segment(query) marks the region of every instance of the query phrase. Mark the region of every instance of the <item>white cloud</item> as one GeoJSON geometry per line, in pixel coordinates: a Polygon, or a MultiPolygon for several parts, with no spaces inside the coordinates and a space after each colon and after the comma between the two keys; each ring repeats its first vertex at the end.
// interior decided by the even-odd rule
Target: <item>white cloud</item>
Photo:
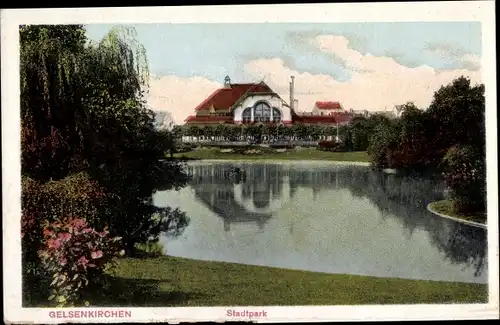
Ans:
{"type": "Polygon", "coordinates": [[[438,56],[442,59],[449,64],[452,64],[468,70],[480,70],[480,57],[474,54],[469,53],[464,49],[460,47],[445,43],[429,43],[425,48],[425,50],[438,56]]]}
{"type": "Polygon", "coordinates": [[[147,99],[147,103],[153,110],[160,111],[166,111],[170,113],[173,119],[176,124],[182,124],[185,118],[194,114],[194,108],[198,105],[213,92],[222,86],[220,83],[214,82],[202,77],[197,77],[183,78],[175,76],[163,76],[161,77],[152,77],[150,81],[149,94],[147,99]]]}
{"type": "Polygon", "coordinates": [[[470,70],[479,70],[480,68],[480,57],[476,55],[468,54],[466,54],[457,59],[461,64],[463,68],[470,70]]]}
{"type": "MultiPolygon", "coordinates": [[[[481,82],[480,70],[476,70],[480,59],[470,54],[458,53],[464,63],[464,69],[448,70],[437,70],[428,66],[423,66],[412,68],[401,65],[390,57],[377,57],[370,54],[363,54],[351,48],[348,39],[343,36],[323,35],[308,39],[311,45],[332,56],[332,62],[342,62],[351,73],[351,79],[342,83],[330,75],[314,74],[306,72],[297,72],[286,65],[284,60],[279,58],[256,59],[247,62],[243,67],[246,77],[245,82],[256,82],[262,79],[288,103],[290,76],[295,76],[295,98],[299,100],[298,109],[304,111],[311,111],[315,101],[339,100],[346,109],[365,110],[390,110],[396,105],[412,101],[419,107],[424,108],[429,105],[436,90],[462,75],[470,78],[473,84],[481,82]]],[[[148,104],[153,110],[170,112],[175,123],[182,124],[187,116],[194,114],[195,107],[223,84],[201,77],[182,78],[175,76],[164,76],[160,77],[151,77],[148,104]]]]}
{"type": "MultiPolygon", "coordinates": [[[[315,75],[308,73],[300,73],[285,66],[284,61],[278,58],[254,60],[247,63],[244,68],[247,75],[252,80],[266,76],[265,81],[284,98],[288,98],[288,82],[291,75],[296,76],[295,81],[296,97],[299,101],[299,110],[310,111],[315,101],[322,100],[339,100],[347,108],[372,110],[391,109],[396,105],[412,101],[418,106],[424,108],[430,104],[434,93],[441,86],[450,83],[453,79],[462,75],[470,78],[473,84],[481,81],[480,71],[475,71],[464,69],[438,71],[428,66],[410,68],[399,64],[392,57],[378,57],[358,52],[349,47],[349,41],[343,36],[322,35],[311,39],[311,44],[315,45],[318,49],[343,61],[345,65],[351,72],[351,79],[345,82],[340,82],[328,75],[315,75]]],[[[470,62],[474,62],[475,57],[466,57],[470,62]]]]}

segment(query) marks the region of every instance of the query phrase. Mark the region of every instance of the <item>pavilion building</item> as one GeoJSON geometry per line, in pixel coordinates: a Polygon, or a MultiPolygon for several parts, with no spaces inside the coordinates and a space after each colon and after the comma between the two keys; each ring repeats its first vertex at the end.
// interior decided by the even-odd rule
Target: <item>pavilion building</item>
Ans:
{"type": "Polygon", "coordinates": [[[195,108],[195,114],[187,117],[184,124],[201,126],[208,125],[227,124],[232,125],[257,123],[258,124],[274,123],[280,125],[289,126],[295,124],[341,125],[349,123],[353,115],[343,109],[339,102],[316,102],[312,112],[308,113],[296,112],[297,102],[294,97],[294,77],[291,76],[289,104],[284,100],[264,82],[254,83],[231,83],[230,77],[226,76],[223,87],[215,91],[195,108]]]}

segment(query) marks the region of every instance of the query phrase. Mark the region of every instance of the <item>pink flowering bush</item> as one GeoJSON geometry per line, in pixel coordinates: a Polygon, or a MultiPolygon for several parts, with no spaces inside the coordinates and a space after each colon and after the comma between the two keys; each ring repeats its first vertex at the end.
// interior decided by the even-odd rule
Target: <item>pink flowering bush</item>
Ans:
{"type": "Polygon", "coordinates": [[[71,218],[61,222],[54,222],[48,225],[43,231],[45,246],[38,252],[44,268],[52,277],[51,287],[52,293],[48,300],[55,299],[59,306],[70,306],[82,301],[83,293],[92,287],[101,286],[104,278],[104,272],[106,268],[113,265],[115,258],[123,254],[120,245],[121,237],[112,238],[107,230],[99,232],[89,226],[84,218],[71,218]]]}
{"type": "Polygon", "coordinates": [[[40,273],[38,251],[43,248],[43,224],[47,222],[51,223],[71,215],[85,216],[87,221],[95,227],[105,224],[103,216],[106,206],[108,196],[100,185],[84,173],[77,173],[60,180],[43,183],[28,177],[22,177],[21,184],[21,205],[22,209],[21,224],[23,271],[24,275],[40,273]]]}

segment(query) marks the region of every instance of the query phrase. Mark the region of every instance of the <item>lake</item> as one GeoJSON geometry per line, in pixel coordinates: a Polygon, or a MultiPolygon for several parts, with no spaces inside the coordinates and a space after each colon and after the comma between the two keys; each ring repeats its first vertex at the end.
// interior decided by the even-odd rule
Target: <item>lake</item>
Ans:
{"type": "Polygon", "coordinates": [[[182,235],[177,237],[160,237],[169,255],[203,260],[220,261],[331,273],[464,282],[487,283],[487,253],[486,230],[469,226],[436,216],[426,210],[427,203],[443,198],[444,183],[438,179],[404,176],[373,171],[365,166],[324,162],[249,163],[239,162],[210,163],[206,162],[193,162],[185,168],[192,178],[188,186],[178,191],[158,191],[153,198],[155,205],[177,207],[188,214],[190,222],[182,235]],[[246,170],[246,180],[238,182],[227,176],[234,165],[246,170]]]}

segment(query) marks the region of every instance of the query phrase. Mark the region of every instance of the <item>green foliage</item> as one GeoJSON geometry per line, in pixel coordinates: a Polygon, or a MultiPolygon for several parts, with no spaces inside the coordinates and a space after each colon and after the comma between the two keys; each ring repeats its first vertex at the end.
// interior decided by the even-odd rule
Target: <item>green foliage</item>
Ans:
{"type": "Polygon", "coordinates": [[[340,149],[340,144],[339,144],[334,141],[328,141],[324,140],[326,141],[320,141],[318,144],[318,150],[327,151],[339,151],[340,149]]]}
{"type": "Polygon", "coordinates": [[[461,77],[456,79],[448,85],[440,88],[434,95],[433,101],[427,110],[420,110],[412,103],[396,106],[401,115],[396,121],[397,136],[387,132],[387,128],[378,128],[377,133],[372,136],[370,142],[370,151],[374,158],[375,166],[381,166],[401,168],[412,170],[439,169],[442,160],[450,148],[457,145],[471,145],[483,152],[485,147],[484,92],[484,85],[472,86],[467,78],[461,77]],[[392,148],[392,162],[388,161],[386,150],[390,141],[396,141],[396,137],[398,142],[396,148],[392,148]]]}
{"type": "Polygon", "coordinates": [[[435,141],[434,146],[438,146],[442,148],[449,148],[457,144],[470,144],[482,148],[484,147],[485,139],[485,122],[484,117],[485,109],[484,84],[472,86],[469,79],[461,77],[456,79],[448,85],[440,88],[434,95],[434,99],[428,109],[428,113],[436,123],[434,123],[433,128],[435,141]]]}
{"type": "Polygon", "coordinates": [[[387,122],[379,124],[375,127],[374,132],[370,140],[370,144],[367,151],[371,157],[374,167],[379,168],[391,168],[396,166],[395,156],[397,147],[399,142],[399,124],[395,121],[387,121],[387,122]]]}
{"type": "Polygon", "coordinates": [[[144,243],[137,243],[135,246],[138,251],[143,252],[146,256],[151,257],[158,257],[163,256],[165,252],[165,248],[164,247],[161,243],[157,242],[148,242],[144,243]]]}
{"type": "Polygon", "coordinates": [[[397,107],[402,116],[391,125],[386,123],[377,126],[374,134],[371,138],[368,151],[372,158],[375,167],[382,168],[388,167],[412,170],[443,170],[447,184],[452,189],[454,205],[457,213],[464,213],[484,211],[486,194],[485,161],[485,108],[484,85],[471,86],[470,80],[460,76],[448,85],[440,88],[435,94],[432,102],[428,109],[424,111],[419,109],[411,102],[397,107]]]}
{"type": "Polygon", "coordinates": [[[482,157],[482,152],[476,148],[469,145],[470,146],[457,146],[450,148],[443,160],[444,170],[444,174],[447,185],[451,188],[451,195],[454,205],[454,212],[459,213],[472,213],[485,211],[486,207],[486,189],[485,174],[486,170],[485,161],[485,157],[482,157]]]}
{"type": "MultiPolygon", "coordinates": [[[[144,49],[136,40],[134,30],[127,28],[114,29],[98,43],[87,42],[83,26],[22,26],[21,31],[21,82],[22,144],[22,173],[33,180],[47,185],[24,195],[27,201],[41,199],[42,209],[34,216],[39,223],[45,218],[52,218],[51,213],[55,211],[57,215],[74,214],[85,217],[92,226],[101,227],[107,224],[112,235],[123,237],[125,247],[133,247],[136,240],[141,240],[149,235],[157,236],[166,220],[156,221],[151,216],[157,212],[151,201],[152,192],[159,188],[177,188],[184,185],[187,178],[183,171],[182,163],[172,160],[161,161],[167,152],[174,153],[175,135],[167,131],[157,131],[154,126],[154,113],[146,107],[144,97],[149,78],[148,66],[144,49]],[[89,188],[76,184],[68,186],[53,182],[83,171],[98,183],[107,199],[102,204],[89,188]],[[72,201],[71,205],[66,205],[66,200],[72,201]],[[63,190],[60,194],[56,195],[57,190],[63,190]]],[[[37,204],[26,202],[28,207],[37,204]]],[[[26,223],[31,219],[26,217],[26,223]]]]}
{"type": "Polygon", "coordinates": [[[63,178],[70,173],[81,170],[83,163],[81,158],[83,149],[82,139],[78,131],[82,124],[84,117],[82,102],[83,92],[78,89],[81,83],[80,76],[80,66],[78,58],[85,48],[86,40],[83,27],[78,25],[50,26],[40,25],[36,26],[21,26],[20,31],[20,37],[21,47],[20,52],[21,104],[21,137],[23,174],[42,180],[63,178]]]}
{"type": "Polygon", "coordinates": [[[195,147],[195,145],[188,143],[180,143],[176,145],[176,152],[180,153],[192,151],[195,147]]]}
{"type": "Polygon", "coordinates": [[[108,197],[104,190],[97,182],[93,180],[86,173],[80,172],[69,176],[60,180],[41,183],[31,179],[25,178],[22,179],[22,208],[23,214],[28,214],[32,213],[36,214],[38,220],[56,220],[64,216],[70,216],[85,215],[87,220],[93,224],[97,224],[100,216],[106,207],[106,201],[108,197]]]}
{"type": "Polygon", "coordinates": [[[52,280],[50,286],[52,291],[49,300],[55,300],[58,306],[63,307],[72,306],[82,300],[88,292],[102,287],[105,269],[111,266],[115,258],[124,254],[121,250],[119,237],[112,238],[107,230],[99,232],[89,226],[84,219],[76,218],[68,218],[61,222],[55,222],[47,225],[43,232],[45,245],[39,252],[43,267],[52,280]]]}
{"type": "Polygon", "coordinates": [[[60,180],[41,183],[29,178],[23,177],[21,184],[22,189],[21,194],[22,212],[21,219],[23,262],[23,271],[28,274],[37,274],[40,270],[38,266],[38,257],[37,253],[43,244],[42,231],[42,223],[46,221],[53,222],[67,216],[72,216],[85,215],[90,222],[94,225],[102,225],[105,221],[100,218],[105,210],[108,196],[96,181],[91,180],[86,173],[77,173],[60,180]]]}

